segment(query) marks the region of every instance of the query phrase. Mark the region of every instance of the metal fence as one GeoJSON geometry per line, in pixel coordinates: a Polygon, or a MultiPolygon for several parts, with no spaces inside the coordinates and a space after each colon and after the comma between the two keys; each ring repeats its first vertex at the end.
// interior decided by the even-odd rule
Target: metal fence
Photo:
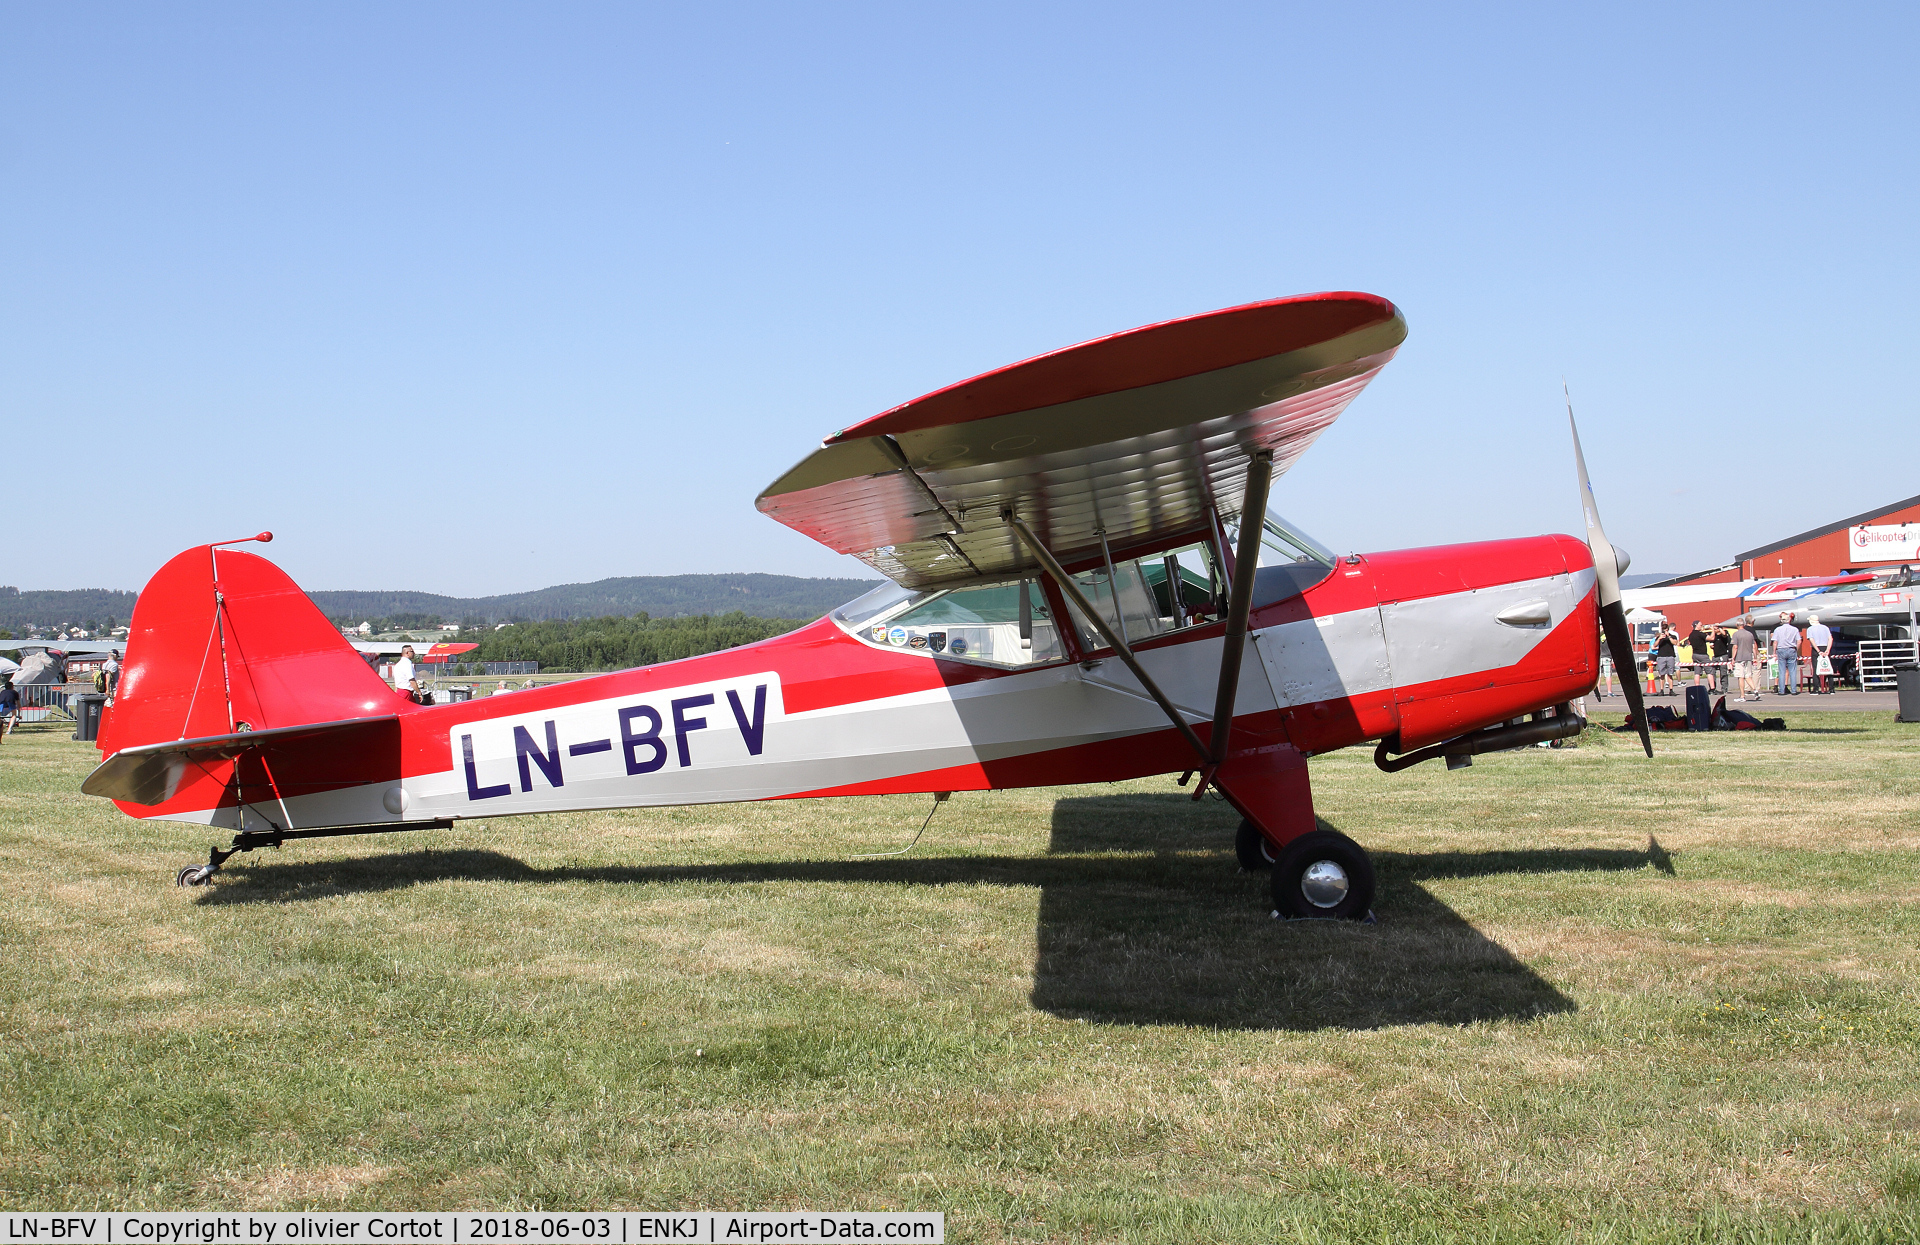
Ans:
{"type": "Polygon", "coordinates": [[[538,661],[514,661],[462,662],[454,661],[445,663],[420,663],[415,666],[416,675],[423,676],[428,682],[436,682],[449,678],[476,676],[525,676],[539,673],[538,661]]]}
{"type": "Polygon", "coordinates": [[[1920,656],[1920,646],[1913,640],[1861,640],[1859,644],[1858,661],[1859,682],[1862,690],[1891,690],[1897,686],[1896,671],[1903,666],[1914,665],[1920,656]]]}
{"type": "Polygon", "coordinates": [[[32,684],[15,686],[21,697],[20,719],[22,723],[42,722],[57,717],[64,717],[71,720],[73,716],[68,707],[68,695],[93,691],[91,683],[81,684],[32,684]]]}

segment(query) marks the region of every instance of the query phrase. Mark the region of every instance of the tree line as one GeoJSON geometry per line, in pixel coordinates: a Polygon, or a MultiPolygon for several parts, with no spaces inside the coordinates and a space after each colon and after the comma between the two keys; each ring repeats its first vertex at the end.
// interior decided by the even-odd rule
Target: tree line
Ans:
{"type": "Polygon", "coordinates": [[[495,622],[519,619],[587,619],[645,613],[664,616],[722,615],[737,609],[754,617],[815,618],[877,586],[875,581],[839,578],[806,578],[758,573],[614,577],[585,584],[565,584],[528,592],[486,597],[462,598],[410,591],[315,590],[307,595],[328,617],[357,623],[363,620],[407,618],[495,622]]]}
{"type": "Polygon", "coordinates": [[[11,585],[0,585],[0,627],[19,634],[30,627],[67,629],[78,625],[94,633],[102,629],[100,620],[105,619],[106,630],[118,625],[118,620],[130,616],[136,599],[133,593],[102,589],[62,590],[23,590],[11,585]]]}
{"type": "Polygon", "coordinates": [[[722,614],[656,618],[644,612],[632,615],[522,623],[493,631],[467,632],[444,637],[459,642],[479,642],[479,648],[456,659],[460,662],[505,661],[539,661],[542,671],[579,672],[625,669],[704,654],[766,639],[806,625],[809,620],[760,618],[734,611],[722,614]]]}

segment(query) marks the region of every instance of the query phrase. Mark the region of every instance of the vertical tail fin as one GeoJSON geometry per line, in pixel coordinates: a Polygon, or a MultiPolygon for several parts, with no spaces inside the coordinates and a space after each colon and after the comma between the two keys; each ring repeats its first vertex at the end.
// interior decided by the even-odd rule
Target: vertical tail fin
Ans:
{"type": "Polygon", "coordinates": [[[405,705],[286,574],[267,559],[251,553],[201,546],[182,552],[160,569],[141,592],[130,626],[127,653],[115,699],[102,724],[98,743],[103,753],[166,741],[390,714],[405,705]]]}

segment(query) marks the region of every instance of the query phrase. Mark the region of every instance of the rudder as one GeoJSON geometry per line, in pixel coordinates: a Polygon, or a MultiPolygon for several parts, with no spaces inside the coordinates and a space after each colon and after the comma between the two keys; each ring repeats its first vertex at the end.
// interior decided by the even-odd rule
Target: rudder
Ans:
{"type": "Polygon", "coordinates": [[[407,707],[291,579],[271,561],[251,553],[201,546],[182,552],[162,567],[141,592],[130,624],[127,652],[114,700],[103,721],[98,742],[103,754],[151,743],[389,714],[407,707]]]}

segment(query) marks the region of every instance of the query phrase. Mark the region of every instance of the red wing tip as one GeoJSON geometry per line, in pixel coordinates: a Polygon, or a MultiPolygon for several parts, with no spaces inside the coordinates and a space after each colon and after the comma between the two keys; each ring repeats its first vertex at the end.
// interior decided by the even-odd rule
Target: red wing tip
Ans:
{"type": "MultiPolygon", "coordinates": [[[[934,419],[954,418],[958,422],[1125,389],[1226,366],[1241,359],[1192,360],[1192,342],[1188,341],[1152,375],[1138,375],[1106,387],[1069,383],[1069,391],[1054,392],[1063,378],[1049,374],[1073,367],[1072,356],[1090,354],[1123,341],[1137,341],[1155,334],[1218,323],[1226,334],[1235,321],[1280,307],[1346,303],[1368,306],[1374,314],[1313,339],[1275,345],[1279,354],[1393,320],[1401,313],[1390,300],[1360,291],[1325,291],[1252,302],[1143,325],[1048,351],[926,393],[840,430],[823,441],[823,446],[858,437],[913,430],[897,418],[915,408],[943,408],[955,401],[984,404],[988,409],[945,411],[934,419]],[[1029,390],[1019,401],[1004,389],[1029,390]]],[[[1163,339],[1155,344],[1164,352],[1171,339],[1163,339]]]]}

